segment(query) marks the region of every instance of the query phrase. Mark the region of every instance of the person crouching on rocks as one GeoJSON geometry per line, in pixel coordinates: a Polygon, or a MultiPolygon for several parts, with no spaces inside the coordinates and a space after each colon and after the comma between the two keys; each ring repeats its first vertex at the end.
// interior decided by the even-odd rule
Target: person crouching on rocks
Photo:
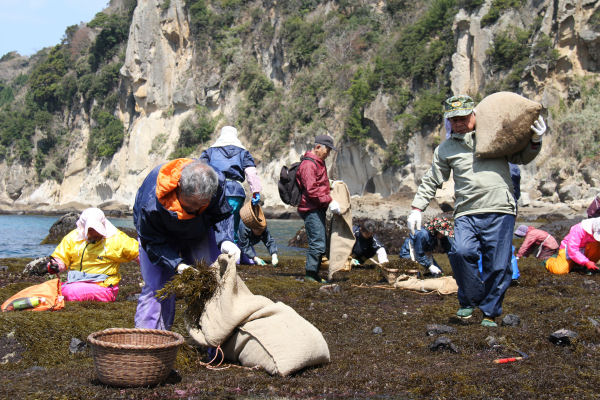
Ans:
{"type": "Polygon", "coordinates": [[[375,229],[375,225],[373,221],[369,220],[365,220],[359,225],[355,225],[353,228],[353,232],[356,240],[352,250],[351,257],[352,257],[351,264],[355,266],[360,265],[368,259],[377,255],[379,264],[387,263],[388,259],[386,251],[382,244],[377,239],[374,235],[375,229]]]}
{"type": "Polygon", "coordinates": [[[27,270],[23,272],[39,275],[58,272],[68,270],[67,281],[62,284],[62,293],[66,301],[86,301],[115,302],[119,288],[118,284],[121,278],[119,268],[121,263],[133,261],[139,262],[139,245],[137,241],[116,228],[111,222],[107,220],[103,212],[97,208],[88,208],[83,211],[76,223],[76,228],[64,237],[51,255],[51,261],[39,271],[27,270]]]}
{"type": "Polygon", "coordinates": [[[590,218],[582,221],[572,227],[561,243],[557,257],[548,258],[545,265],[547,270],[554,274],[566,274],[575,269],[579,268],[591,273],[600,271],[596,263],[600,258],[600,218],[590,218]]]}
{"type": "Polygon", "coordinates": [[[278,264],[277,246],[274,239],[266,226],[261,229],[247,227],[242,220],[240,221],[238,235],[239,240],[238,244],[241,251],[241,255],[240,264],[256,264],[260,266],[266,265],[267,263],[256,255],[254,247],[258,242],[262,241],[269,252],[271,256],[271,262],[274,267],[278,264]]]}
{"type": "Polygon", "coordinates": [[[424,274],[435,278],[443,275],[442,271],[432,255],[434,250],[439,249],[446,254],[452,249],[454,233],[452,223],[446,218],[435,217],[427,223],[425,223],[422,229],[417,230],[406,239],[399,253],[399,258],[413,259],[424,267],[428,271],[424,274]]]}

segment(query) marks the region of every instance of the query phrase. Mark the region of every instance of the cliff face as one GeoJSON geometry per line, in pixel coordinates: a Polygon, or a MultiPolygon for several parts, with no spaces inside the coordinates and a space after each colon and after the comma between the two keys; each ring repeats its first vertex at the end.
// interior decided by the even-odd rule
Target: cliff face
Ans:
{"type": "MultiPolygon", "coordinates": [[[[163,0],[139,0],[133,15],[120,80],[118,104],[115,113],[125,126],[127,133],[119,150],[110,159],[86,163],[86,148],[92,127],[84,110],[64,118],[73,135],[68,147],[63,180],[37,182],[33,166],[3,162],[0,166],[0,207],[5,210],[52,210],[78,204],[125,210],[131,209],[138,186],[150,170],[167,159],[176,146],[182,123],[195,114],[197,105],[205,106],[212,117],[219,118],[219,126],[236,123],[242,117],[243,89],[230,79],[233,67],[245,64],[244,57],[251,57],[277,90],[290,92],[302,73],[290,67],[290,56],[282,44],[281,16],[276,8],[266,2],[254,4],[259,11],[253,14],[263,26],[270,25],[272,37],[266,39],[250,28],[239,53],[231,55],[230,66],[221,69],[213,51],[194,38],[184,0],[171,0],[165,9],[163,0]]],[[[530,63],[523,72],[519,87],[523,94],[551,109],[570,99],[572,81],[584,76],[596,77],[600,67],[600,34],[590,21],[600,6],[596,1],[531,0],[518,10],[505,10],[495,23],[482,26],[481,22],[492,6],[492,0],[488,0],[480,7],[472,11],[460,10],[454,18],[453,29],[456,49],[447,68],[447,79],[453,93],[483,94],[496,81],[505,77],[491,68],[489,55],[494,39],[510,25],[525,29],[531,25],[531,15],[541,16],[531,47],[544,33],[559,57],[552,63],[530,63]]],[[[332,177],[346,181],[352,194],[378,193],[383,196],[413,192],[431,160],[433,145],[445,136],[444,126],[434,126],[412,136],[407,144],[407,164],[389,167],[385,163],[386,149],[393,144],[404,123],[397,118],[391,96],[381,91],[365,104],[363,116],[369,139],[364,143],[346,139],[343,132],[344,121],[348,114],[348,105],[323,98],[318,103],[324,127],[340,144],[340,151],[328,160],[332,177]]],[[[593,175],[594,163],[584,168],[567,169],[568,165],[579,165],[580,160],[569,159],[555,160],[558,149],[555,117],[551,114],[546,118],[550,127],[541,156],[523,169],[522,187],[525,202],[533,199],[589,202],[589,197],[600,190],[599,182],[593,175]]],[[[315,131],[308,129],[303,135],[295,134],[282,149],[273,154],[266,152],[263,140],[269,133],[241,132],[241,139],[260,162],[258,168],[264,187],[263,197],[267,206],[281,205],[276,186],[280,166],[294,162],[308,148],[315,131]]],[[[0,63],[0,78],[27,68],[27,60],[19,59],[10,64],[0,63]]],[[[336,8],[336,2],[325,2],[305,17],[316,19],[336,8]]],[[[328,57],[342,57],[344,40],[335,42],[328,43],[328,57]]],[[[374,14],[382,14],[381,5],[374,0],[371,5],[374,14]]],[[[200,155],[201,146],[191,156],[200,155]]]]}

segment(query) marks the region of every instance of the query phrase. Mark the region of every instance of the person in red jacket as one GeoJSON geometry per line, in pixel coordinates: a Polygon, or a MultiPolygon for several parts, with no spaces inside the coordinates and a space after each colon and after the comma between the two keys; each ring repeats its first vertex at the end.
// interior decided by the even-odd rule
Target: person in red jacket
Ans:
{"type": "Polygon", "coordinates": [[[555,254],[558,250],[559,246],[555,238],[547,232],[536,228],[532,226],[520,225],[514,233],[517,237],[524,237],[524,240],[516,254],[517,259],[528,256],[533,254],[537,258],[544,261],[555,254]]]}
{"type": "Polygon", "coordinates": [[[305,281],[325,283],[318,275],[322,255],[326,253],[326,212],[328,207],[334,213],[340,213],[340,206],[336,201],[332,201],[330,194],[330,186],[325,163],[325,159],[329,156],[331,150],[337,151],[333,144],[333,138],[327,135],[320,135],[315,138],[314,148],[306,152],[296,174],[296,179],[301,191],[301,199],[297,209],[304,221],[308,244],[305,270],[306,268],[305,281]]]}

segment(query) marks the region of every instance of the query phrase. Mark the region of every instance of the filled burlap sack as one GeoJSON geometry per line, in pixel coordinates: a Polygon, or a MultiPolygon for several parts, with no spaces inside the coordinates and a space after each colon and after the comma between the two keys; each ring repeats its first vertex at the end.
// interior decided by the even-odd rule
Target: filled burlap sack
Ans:
{"type": "Polygon", "coordinates": [[[355,241],[355,237],[352,230],[352,217],[349,191],[346,184],[342,181],[334,181],[331,192],[332,199],[338,202],[340,206],[340,215],[333,215],[331,221],[329,255],[328,276],[330,280],[337,271],[349,270],[350,263],[346,263],[352,251],[355,241]]]}
{"type": "Polygon", "coordinates": [[[276,303],[265,297],[253,294],[238,276],[234,257],[222,254],[212,266],[218,278],[219,287],[215,294],[206,304],[198,326],[194,326],[186,319],[186,327],[192,339],[201,345],[215,347],[221,345],[226,360],[239,363],[248,367],[260,366],[271,374],[285,376],[303,368],[330,362],[330,355],[327,344],[320,331],[288,306],[280,302],[276,303]]]}
{"type": "Polygon", "coordinates": [[[437,278],[423,279],[419,279],[415,277],[410,277],[407,275],[403,275],[398,277],[393,286],[396,288],[410,290],[420,292],[430,292],[434,291],[443,295],[457,293],[458,289],[457,283],[453,277],[447,276],[437,278]]]}
{"type": "Polygon", "coordinates": [[[542,109],[542,105],[517,94],[509,92],[497,92],[486,97],[475,107],[476,119],[476,156],[484,158],[494,158],[511,155],[519,152],[526,147],[532,136],[531,126],[538,118],[542,109]]]}

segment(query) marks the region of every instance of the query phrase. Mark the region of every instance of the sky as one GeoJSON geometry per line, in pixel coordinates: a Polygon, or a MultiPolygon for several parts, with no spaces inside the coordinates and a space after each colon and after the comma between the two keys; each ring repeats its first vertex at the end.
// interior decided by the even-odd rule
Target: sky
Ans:
{"type": "Polygon", "coordinates": [[[46,47],[55,45],[60,43],[68,26],[77,25],[81,22],[90,22],[96,14],[108,6],[109,0],[0,0],[0,57],[11,51],[16,51],[22,55],[29,56],[46,47]]]}

